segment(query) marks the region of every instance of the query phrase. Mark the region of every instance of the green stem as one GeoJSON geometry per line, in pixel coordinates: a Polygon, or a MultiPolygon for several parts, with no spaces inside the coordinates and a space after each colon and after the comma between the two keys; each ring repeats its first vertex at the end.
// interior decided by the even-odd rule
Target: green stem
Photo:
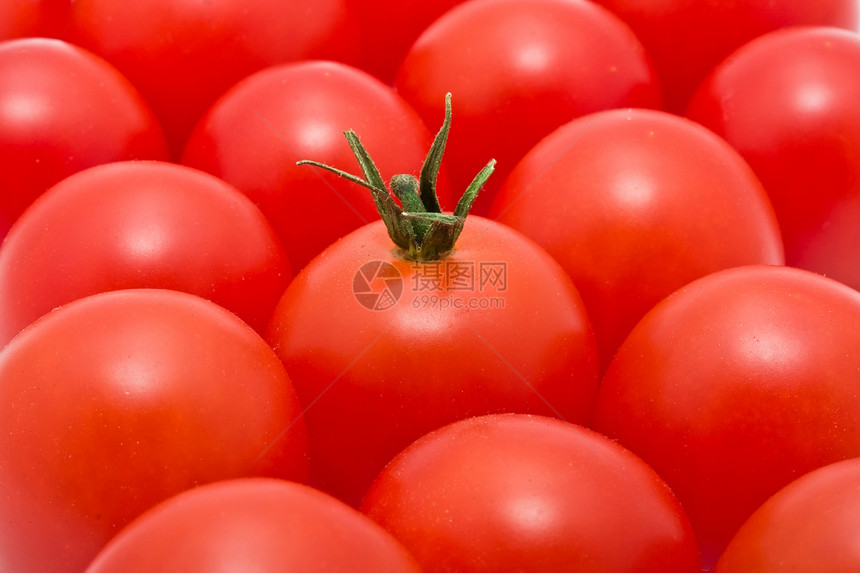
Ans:
{"type": "Polygon", "coordinates": [[[345,132],[345,136],[362,170],[363,178],[318,162],[307,160],[299,161],[298,165],[311,165],[324,169],[370,190],[379,213],[385,224],[391,239],[401,250],[404,258],[417,261],[439,260],[452,251],[464,225],[467,216],[480,190],[494,170],[496,160],[491,160],[476,176],[465,191],[452,215],[442,213],[436,190],[438,175],[450,128],[451,118],[451,93],[445,97],[445,119],[422,166],[419,178],[406,174],[394,175],[389,192],[380,173],[356,134],[351,130],[345,132]]]}

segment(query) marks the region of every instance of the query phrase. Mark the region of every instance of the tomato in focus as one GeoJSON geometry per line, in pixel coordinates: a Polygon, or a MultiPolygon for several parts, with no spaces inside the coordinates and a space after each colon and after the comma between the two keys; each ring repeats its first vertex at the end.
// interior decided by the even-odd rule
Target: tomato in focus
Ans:
{"type": "Polygon", "coordinates": [[[695,123],[662,111],[630,109],[598,112],[573,121],[556,130],[528,152],[505,181],[490,208],[490,216],[532,238],[557,260],[572,278],[582,296],[596,332],[603,371],[616,350],[641,317],[659,301],[692,280],[725,268],[747,264],[782,264],[784,260],[780,232],[765,190],[748,165],[730,145],[695,123]]]}
{"type": "Polygon", "coordinates": [[[806,27],[774,32],[751,42],[737,51],[708,77],[692,100],[686,115],[724,138],[739,151],[755,171],[767,190],[781,226],[788,264],[821,273],[860,289],[860,114],[860,83],[856,80],[860,65],[860,35],[839,29],[806,27]]]}
{"type": "Polygon", "coordinates": [[[142,515],[123,530],[109,543],[87,569],[85,573],[151,573],[155,571],[181,571],[185,573],[210,573],[220,571],[381,573],[420,573],[420,567],[402,545],[375,523],[354,509],[319,491],[298,483],[267,478],[243,478],[204,485],[170,498],[142,515]]]}
{"type": "Polygon", "coordinates": [[[151,110],[131,83],[107,62],[87,51],[60,40],[41,38],[24,38],[0,43],[0,179],[0,237],[5,236],[10,226],[31,202],[48,188],[67,176],[91,166],[114,161],[134,159],[167,160],[168,153],[163,132],[151,110]]]}
{"type": "Polygon", "coordinates": [[[397,537],[415,556],[427,573],[449,571],[464,573],[543,572],[576,571],[582,573],[700,573],[697,543],[683,508],[660,477],[640,459],[611,440],[588,429],[553,418],[515,414],[497,414],[459,421],[423,436],[403,451],[377,476],[360,509],[397,537]]]}
{"type": "Polygon", "coordinates": [[[593,427],[631,450],[657,471],[677,495],[692,523],[701,547],[705,567],[712,567],[738,529],[761,504],[794,479],[821,466],[860,454],[860,293],[832,279],[796,268],[754,265],[720,271],[692,282],[658,304],[639,322],[621,346],[602,381],[593,427]]]}
{"type": "Polygon", "coordinates": [[[0,352],[0,487],[4,501],[0,519],[0,561],[6,570],[21,573],[79,573],[111,537],[135,517],[158,502],[197,485],[236,477],[267,476],[304,481],[307,477],[306,439],[297,398],[283,365],[261,337],[228,310],[193,295],[172,290],[140,289],[112,291],[80,299],[51,312],[25,329],[0,352]]]}
{"type": "Polygon", "coordinates": [[[331,246],[295,277],[275,310],[267,339],[287,367],[306,412],[311,458],[312,484],[354,505],[358,503],[372,480],[391,458],[418,437],[445,424],[474,415],[511,411],[552,415],[586,425],[590,420],[597,387],[596,347],[587,314],[574,285],[554,260],[534,243],[503,225],[470,215],[454,252],[436,262],[418,263],[397,256],[381,220],[361,228],[331,246]]]}
{"type": "Polygon", "coordinates": [[[0,250],[0,345],[4,344],[29,323],[58,306],[90,294],[126,288],[161,288],[179,290],[207,298],[232,311],[259,332],[264,332],[276,303],[293,276],[284,250],[265,216],[246,196],[215,176],[180,165],[154,161],[123,161],[92,167],[66,178],[44,193],[14,224],[0,250]]]}

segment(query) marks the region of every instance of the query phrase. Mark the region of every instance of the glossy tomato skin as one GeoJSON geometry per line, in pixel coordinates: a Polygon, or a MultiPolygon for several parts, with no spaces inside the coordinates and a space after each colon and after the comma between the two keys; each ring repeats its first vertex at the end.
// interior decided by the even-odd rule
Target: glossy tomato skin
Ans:
{"type": "Polygon", "coordinates": [[[734,537],[718,562],[715,573],[741,573],[751,571],[770,573],[797,571],[817,571],[823,573],[849,573],[860,569],[860,555],[857,550],[857,540],[860,534],[860,458],[853,458],[825,466],[800,477],[775,494],[748,519],[734,537]]]}
{"type": "Polygon", "coordinates": [[[247,476],[269,476],[305,480],[307,476],[306,441],[297,398],[282,364],[262,338],[236,316],[213,303],[190,294],[170,290],[138,289],[97,294],[62,306],[27,328],[0,352],[0,485],[5,504],[0,517],[0,560],[8,571],[49,573],[81,571],[109,539],[135,517],[153,505],[188,488],[212,481],[247,476]]]}
{"type": "Polygon", "coordinates": [[[346,0],[293,0],[286,2],[275,0],[201,2],[193,0],[151,0],[144,4],[103,0],[74,0],[66,38],[107,59],[132,81],[151,104],[168,135],[170,145],[176,159],[197,121],[220,95],[244,77],[272,65],[309,59],[351,60],[355,39],[346,9],[346,0]]]}
{"type": "MultiPolygon", "coordinates": [[[[363,71],[336,62],[304,62],[267,69],[251,76],[224,94],[201,121],[188,143],[183,158],[184,164],[215,174],[237,187],[257,203],[272,223],[284,245],[294,269],[298,270],[331,243],[362,225],[379,218],[370,194],[366,189],[312,167],[295,165],[298,160],[311,159],[351,172],[356,171],[356,160],[343,136],[344,129],[353,129],[358,133],[386,180],[398,173],[412,173],[423,161],[432,141],[432,135],[412,108],[388,86],[363,71]]],[[[439,193],[443,206],[450,208],[450,194],[443,176],[440,180],[439,193]]]]}
{"type": "Polygon", "coordinates": [[[735,50],[759,36],[781,28],[797,26],[832,26],[853,30],[858,28],[858,3],[854,0],[819,0],[815,2],[804,2],[793,0],[743,0],[728,2],[677,0],[665,0],[644,2],[639,0],[594,0],[615,13],[630,26],[641,40],[652,57],[662,85],[667,110],[677,113],[683,113],[692,95],[711,70],[735,50]]]}
{"type": "Polygon", "coordinates": [[[860,38],[857,34],[832,28],[801,28],[774,32],[745,45],[718,67],[703,83],[690,105],[686,115],[722,136],[740,152],[754,169],[768,191],[782,229],[788,263],[830,276],[860,289],[860,265],[856,250],[860,242],[860,117],[857,101],[860,96],[860,84],[855,79],[860,62],[860,38]]]}
{"type": "Polygon", "coordinates": [[[312,483],[355,506],[375,476],[395,454],[426,432],[467,416],[509,411],[546,414],[581,423],[589,422],[597,385],[596,351],[590,324],[575,287],[551,257],[527,239],[499,224],[470,215],[454,251],[440,262],[417,264],[398,257],[381,221],[359,229],[328,248],[293,280],[275,311],[267,339],[285,364],[305,408],[312,463],[312,483]],[[384,264],[388,274],[371,273],[366,279],[358,274],[368,264],[384,264]],[[361,291],[392,295],[389,299],[378,299],[375,311],[361,291]],[[475,283],[468,285],[469,272],[475,283]]]}
{"type": "Polygon", "coordinates": [[[748,165],[729,145],[699,125],[665,112],[627,109],[598,112],[563,125],[532,149],[517,165],[491,206],[489,215],[533,238],[560,262],[580,290],[595,328],[603,370],[635,323],[658,301],[692,280],[721,269],[746,264],[783,264],[783,254],[779,228],[765,191],[748,165]]]}
{"type": "Polygon", "coordinates": [[[0,250],[0,341],[4,344],[21,329],[55,307],[90,294],[126,288],[163,288],[185,291],[211,300],[237,314],[257,331],[263,333],[276,303],[293,276],[284,249],[264,215],[246,196],[222,180],[203,172],[171,163],[151,161],[127,161],[93,167],[66,178],[43,194],[15,223],[0,250]]]}
{"type": "Polygon", "coordinates": [[[698,547],[684,510],[660,477],[636,456],[605,437],[583,427],[552,418],[515,414],[496,414],[456,422],[420,438],[391,461],[374,482],[360,508],[404,543],[420,562],[425,572],[457,571],[462,573],[531,571],[538,572],[576,571],[601,573],[700,572],[698,547]]]}
{"type": "Polygon", "coordinates": [[[70,174],[98,164],[127,159],[166,159],[168,155],[163,132],[151,110],[133,86],[111,65],[91,53],[60,40],[41,38],[25,38],[0,43],[0,147],[0,236],[4,236],[13,222],[33,200],[49,187],[70,174]]]}
{"type": "Polygon", "coordinates": [[[407,53],[394,85],[430,125],[435,125],[442,114],[444,95],[451,91],[458,107],[446,157],[453,186],[462,190],[491,156],[498,161],[496,172],[475,204],[474,213],[484,214],[497,187],[526,151],[555,128],[579,116],[599,110],[620,107],[660,107],[659,87],[649,58],[631,30],[607,10],[591,2],[563,0],[479,0],[458,5],[430,25],[407,53]]]}
{"type": "Polygon", "coordinates": [[[0,4],[0,41],[23,37],[47,37],[56,38],[61,37],[64,32],[71,6],[71,0],[6,0],[0,4]]]}
{"type": "Polygon", "coordinates": [[[739,527],[764,501],[801,474],[836,461],[860,455],[860,395],[857,391],[860,355],[860,293],[836,281],[797,268],[773,266],[750,266],[720,271],[693,282],[664,300],[644,317],[621,346],[602,381],[593,427],[638,454],[666,480],[686,509],[701,544],[704,564],[711,568],[739,527]]]}
{"type": "Polygon", "coordinates": [[[155,571],[182,571],[188,573],[208,573],[224,571],[275,571],[380,573],[420,573],[420,568],[414,559],[398,541],[372,521],[354,509],[319,491],[299,483],[268,478],[240,478],[201,486],[172,497],[140,516],[110,542],[87,569],[85,573],[149,573],[155,571]]]}

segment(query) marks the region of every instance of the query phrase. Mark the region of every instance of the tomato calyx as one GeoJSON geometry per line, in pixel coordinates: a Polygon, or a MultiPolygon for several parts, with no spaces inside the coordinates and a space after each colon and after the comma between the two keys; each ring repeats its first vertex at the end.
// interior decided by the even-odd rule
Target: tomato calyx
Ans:
{"type": "Polygon", "coordinates": [[[392,177],[389,191],[380,173],[369,154],[353,130],[347,130],[344,134],[362,170],[364,178],[312,160],[300,160],[297,165],[312,165],[324,169],[370,190],[378,211],[386,226],[389,235],[406,260],[423,261],[439,260],[452,251],[464,225],[467,216],[480,190],[495,168],[495,160],[491,160],[475,177],[465,190],[452,214],[443,213],[436,193],[436,183],[450,128],[451,118],[451,93],[445,97],[445,119],[423,164],[418,178],[408,174],[399,174],[392,177]]]}

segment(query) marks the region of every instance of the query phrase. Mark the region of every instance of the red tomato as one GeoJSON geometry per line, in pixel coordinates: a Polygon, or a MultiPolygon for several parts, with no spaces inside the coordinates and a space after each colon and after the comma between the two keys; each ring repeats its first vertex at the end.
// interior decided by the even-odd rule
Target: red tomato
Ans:
{"type": "MultiPolygon", "coordinates": [[[[857,28],[858,16],[858,0],[822,0],[808,1],[786,0],[743,0],[723,1],[667,0],[653,1],[631,0],[594,0],[615,13],[628,24],[642,41],[652,56],[661,81],[668,110],[681,114],[698,85],[713,68],[733,51],[756,37],[783,27],[807,25],[836,26],[853,30],[857,28]]],[[[790,67],[797,65],[791,57],[784,57],[783,62],[790,67]]]]}
{"type": "Polygon", "coordinates": [[[517,414],[501,414],[473,418],[447,426],[422,437],[397,456],[380,474],[364,499],[362,510],[400,540],[414,554],[426,572],[456,571],[461,573],[544,572],[646,573],[701,572],[698,550],[692,529],[683,509],[661,478],[636,456],[605,437],[587,429],[555,419],[517,414]]]}
{"type": "Polygon", "coordinates": [[[89,567],[85,573],[151,573],[157,571],[171,571],[187,573],[209,573],[222,571],[265,572],[420,573],[420,568],[403,546],[376,524],[354,509],[323,493],[304,485],[275,479],[245,478],[205,485],[170,498],[142,515],[112,539],[89,567]]]}
{"type": "MultiPolygon", "coordinates": [[[[313,158],[343,169],[354,169],[355,159],[343,137],[343,130],[350,128],[360,132],[365,146],[373,152],[379,169],[386,177],[412,171],[420,164],[432,141],[432,136],[414,110],[390,88],[366,73],[342,64],[327,62],[306,62],[267,69],[248,78],[227,92],[206,115],[190,139],[183,158],[184,163],[214,174],[234,185],[258,204],[273,224],[295,269],[299,269],[335,240],[364,224],[378,218],[374,204],[367,190],[329,174],[296,165],[297,160],[313,158]]],[[[443,203],[449,194],[443,180],[441,187],[443,203]]]]}
{"type": "Polygon", "coordinates": [[[594,428],[618,441],[648,462],[668,483],[686,509],[700,542],[705,566],[712,566],[740,526],[765,500],[798,476],[832,462],[860,455],[860,394],[858,388],[860,357],[860,293],[836,281],[792,267],[752,266],[721,271],[697,280],[664,300],[645,316],[622,345],[604,377],[599,395],[594,428]]]}
{"type": "Polygon", "coordinates": [[[298,401],[283,366],[269,346],[235,315],[204,299],[174,290],[118,290],[81,299],[51,312],[27,328],[0,352],[0,489],[3,493],[3,510],[0,514],[0,560],[5,570],[26,573],[80,572],[119,529],[152,505],[196,485],[229,478],[259,475],[304,480],[307,474],[306,441],[298,401]]]}
{"type": "Polygon", "coordinates": [[[129,161],[96,166],[66,178],[43,194],[14,224],[0,250],[0,345],[7,343],[19,330],[55,307],[90,294],[125,288],[162,288],[179,290],[205,297],[233,311],[254,328],[263,333],[277,302],[292,277],[283,247],[263,214],[244,194],[214,176],[183,166],[163,162],[129,161]]]}
{"type": "Polygon", "coordinates": [[[860,458],[854,458],[825,466],[802,476],[775,494],[749,518],[734,537],[718,562],[715,573],[743,573],[754,571],[761,573],[812,571],[823,573],[850,573],[860,570],[860,552],[856,549],[860,535],[860,458]]]}
{"type": "Polygon", "coordinates": [[[4,236],[13,222],[33,200],[49,187],[70,174],[91,166],[112,161],[140,158],[167,159],[167,150],[163,134],[152,112],[131,84],[108,63],[88,52],[59,40],[28,38],[0,43],[0,190],[0,237],[4,236]]]}
{"type": "Polygon", "coordinates": [[[860,82],[856,79],[860,64],[860,38],[857,34],[831,28],[803,28],[774,32],[749,43],[718,67],[703,84],[691,103],[688,116],[721,135],[743,155],[759,176],[770,196],[782,229],[788,264],[825,274],[860,290],[860,259],[857,255],[860,242],[860,110],[860,82]]]}
{"type": "Polygon", "coordinates": [[[579,289],[595,327],[603,369],[635,323],[657,302],[690,281],[722,268],[755,263],[782,264],[783,257],[779,230],[765,191],[747,164],[729,145],[695,123],[664,112],[643,110],[614,110],[588,115],[558,129],[530,151],[516,167],[492,204],[489,215],[533,238],[561,263],[579,289]]]}
{"type": "Polygon", "coordinates": [[[583,0],[479,0],[460,4],[438,19],[421,35],[406,56],[395,82],[398,90],[432,126],[441,118],[444,93],[452,92],[458,103],[457,126],[449,141],[448,166],[454,188],[462,189],[491,156],[499,161],[497,173],[476,204],[475,213],[484,215],[495,189],[523,155],[544,136],[571,119],[598,110],[617,107],[659,107],[659,91],[651,63],[633,32],[608,10],[583,0]]]}
{"type": "Polygon", "coordinates": [[[454,6],[465,0],[435,0],[430,2],[422,0],[349,0],[352,22],[358,28],[360,35],[360,58],[356,65],[387,83],[393,83],[397,71],[406,53],[417,38],[432,22],[454,6]]]}
{"type": "Polygon", "coordinates": [[[596,347],[585,310],[573,284],[556,262],[534,243],[505,226],[470,215],[454,252],[440,261],[417,263],[397,256],[382,221],[365,226],[332,245],[295,277],[274,313],[269,340],[287,368],[303,403],[309,406],[306,415],[312,459],[312,483],[355,505],[374,477],[392,457],[418,437],[449,422],[474,415],[508,411],[554,415],[579,423],[589,423],[597,384],[596,347]]]}
{"type": "Polygon", "coordinates": [[[266,67],[285,62],[317,58],[348,59],[354,49],[355,37],[350,28],[345,0],[254,0],[220,0],[213,2],[194,0],[149,0],[144,3],[109,0],[74,0],[67,36],[70,40],[104,57],[126,75],[149,101],[167,132],[172,150],[178,156],[195,124],[217,97],[242,78],[266,67]]]}
{"type": "Polygon", "coordinates": [[[4,0],[0,5],[0,40],[24,37],[60,37],[64,32],[71,5],[71,0],[4,0]]]}
{"type": "Polygon", "coordinates": [[[592,329],[578,293],[568,276],[545,251],[512,229],[480,217],[465,218],[495,162],[491,161],[467,188],[453,213],[443,213],[433,189],[451,122],[451,94],[446,95],[446,118],[417,177],[396,175],[389,189],[353,130],[345,134],[362,168],[364,179],[320,163],[316,164],[370,188],[383,220],[366,225],[332,245],[307,265],[291,284],[275,310],[267,338],[288,369],[306,409],[314,484],[354,505],[389,459],[418,437],[445,424],[474,415],[509,411],[550,414],[579,423],[589,421],[597,386],[596,349],[592,329]]]}

